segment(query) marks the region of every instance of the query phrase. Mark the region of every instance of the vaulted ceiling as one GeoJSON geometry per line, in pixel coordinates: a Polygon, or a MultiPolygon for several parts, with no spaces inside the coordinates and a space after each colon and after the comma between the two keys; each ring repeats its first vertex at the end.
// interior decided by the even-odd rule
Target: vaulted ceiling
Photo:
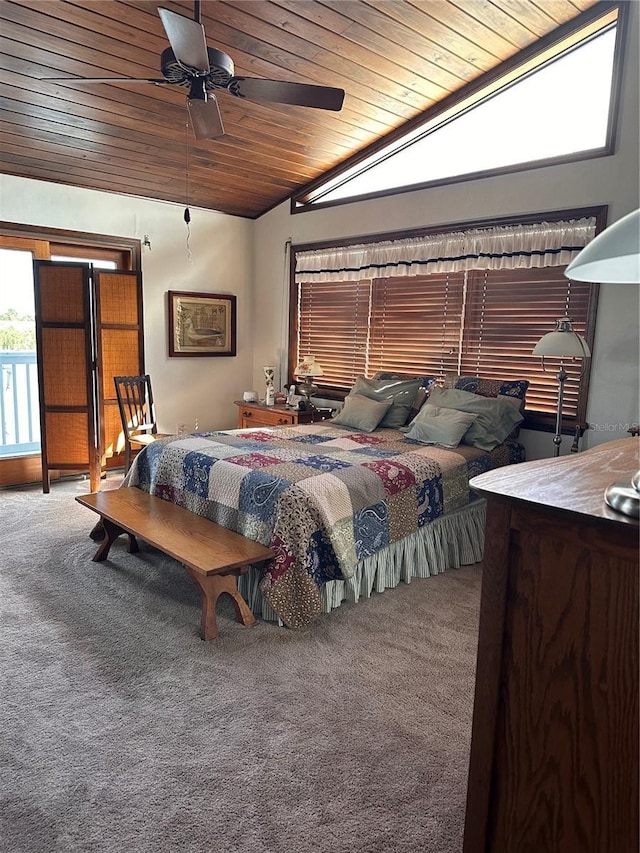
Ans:
{"type": "Polygon", "coordinates": [[[208,44],[232,56],[236,74],[343,88],[347,94],[341,112],[254,102],[220,92],[218,96],[226,134],[218,140],[195,140],[187,123],[186,90],[178,86],[158,86],[148,83],[92,83],[78,81],[78,76],[160,78],[160,54],[169,44],[156,8],[160,5],[193,19],[193,2],[149,2],[142,0],[0,0],[0,173],[189,204],[255,219],[326,171],[408,122],[497,65],[597,4],[594,0],[235,0],[203,0],[200,13],[208,44]]]}

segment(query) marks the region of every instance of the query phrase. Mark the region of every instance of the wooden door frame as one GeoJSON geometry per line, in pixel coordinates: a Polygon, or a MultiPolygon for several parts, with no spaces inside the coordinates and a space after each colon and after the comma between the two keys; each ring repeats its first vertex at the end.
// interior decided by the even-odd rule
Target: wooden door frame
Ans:
{"type": "Polygon", "coordinates": [[[61,229],[19,224],[0,220],[0,248],[3,238],[27,239],[34,241],[43,241],[49,243],[90,248],[107,248],[129,254],[130,263],[124,268],[142,272],[142,247],[139,239],[61,229]]]}
{"type": "MultiPolygon", "coordinates": [[[[56,251],[60,245],[66,248],[74,246],[86,256],[87,251],[97,258],[105,248],[109,253],[120,251],[125,260],[124,268],[142,275],[142,245],[140,239],[46,227],[28,225],[12,222],[0,221],[0,248],[13,249],[20,251],[30,251],[34,260],[50,260],[50,245],[55,244],[56,251]]],[[[10,456],[0,460],[0,488],[37,483],[41,477],[41,453],[10,456]]],[[[142,295],[140,305],[141,322],[143,314],[142,295]]],[[[57,476],[52,471],[52,479],[57,476]]],[[[72,255],[72,251],[65,253],[72,255]]]]}

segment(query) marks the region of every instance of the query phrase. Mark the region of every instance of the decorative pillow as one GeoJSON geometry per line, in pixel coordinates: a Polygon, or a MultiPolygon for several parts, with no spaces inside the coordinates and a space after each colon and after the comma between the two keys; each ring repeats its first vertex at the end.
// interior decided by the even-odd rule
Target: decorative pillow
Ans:
{"type": "Polygon", "coordinates": [[[399,379],[403,380],[410,379],[420,379],[420,384],[408,417],[406,423],[412,421],[419,412],[428,396],[432,386],[437,380],[438,376],[414,376],[410,373],[388,373],[381,370],[377,373],[374,372],[373,379],[399,379]]]}
{"type": "Polygon", "coordinates": [[[520,411],[524,411],[527,390],[529,385],[529,380],[494,380],[478,377],[453,374],[446,374],[443,388],[462,390],[489,398],[497,398],[501,396],[518,399],[520,411]]]}
{"type": "Polygon", "coordinates": [[[436,444],[448,447],[457,447],[468,429],[478,417],[477,413],[464,412],[448,408],[437,406],[427,402],[413,420],[409,426],[402,429],[410,439],[426,444],[436,444]]]}
{"type": "Polygon", "coordinates": [[[359,394],[350,393],[345,399],[342,409],[331,419],[331,425],[335,425],[359,430],[365,432],[372,432],[376,428],[392,405],[392,400],[377,401],[359,394]]]}
{"type": "Polygon", "coordinates": [[[361,395],[376,401],[388,401],[391,405],[380,423],[381,427],[398,429],[406,423],[422,380],[420,378],[409,380],[379,379],[368,379],[364,377],[358,377],[348,396],[355,395],[361,395]]]}
{"type": "Polygon", "coordinates": [[[387,379],[404,380],[420,379],[421,383],[419,387],[410,410],[409,414],[405,423],[410,423],[420,410],[428,397],[431,388],[437,380],[437,377],[428,375],[424,376],[418,376],[407,374],[380,371],[373,375],[373,380],[387,379]]]}
{"type": "MultiPolygon", "coordinates": [[[[454,374],[446,374],[443,388],[463,390],[485,397],[503,399],[516,407],[519,412],[524,415],[526,400],[526,393],[530,383],[526,380],[498,380],[484,379],[480,377],[454,374]]],[[[516,427],[510,437],[517,438],[520,429],[516,427]]]]}
{"type": "Polygon", "coordinates": [[[465,412],[478,414],[478,416],[463,436],[462,443],[471,445],[486,451],[491,450],[506,439],[517,425],[524,419],[521,413],[512,405],[501,400],[488,398],[462,390],[434,388],[430,394],[429,400],[430,404],[465,412]]]}

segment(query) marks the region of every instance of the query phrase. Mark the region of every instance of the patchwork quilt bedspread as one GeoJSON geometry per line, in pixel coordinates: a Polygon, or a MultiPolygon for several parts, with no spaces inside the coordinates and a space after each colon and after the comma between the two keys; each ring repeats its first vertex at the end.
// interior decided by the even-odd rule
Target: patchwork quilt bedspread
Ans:
{"type": "Polygon", "coordinates": [[[144,448],[137,456],[123,485],[141,488],[272,548],[277,557],[265,567],[260,584],[261,592],[288,627],[301,627],[321,611],[320,587],[328,580],[351,578],[359,561],[406,535],[411,534],[443,514],[469,503],[469,478],[492,468],[525,460],[523,446],[510,441],[487,453],[462,444],[453,450],[419,444],[393,429],[379,429],[372,433],[357,433],[322,422],[310,425],[226,431],[160,439],[144,448]]]}

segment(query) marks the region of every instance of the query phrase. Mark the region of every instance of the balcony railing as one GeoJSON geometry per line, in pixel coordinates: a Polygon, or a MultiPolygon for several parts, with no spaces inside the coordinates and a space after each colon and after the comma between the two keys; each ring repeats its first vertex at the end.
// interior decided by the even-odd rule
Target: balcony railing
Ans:
{"type": "Polygon", "coordinates": [[[28,453],[36,453],[40,451],[40,428],[36,352],[14,352],[0,351],[0,376],[1,380],[0,399],[0,458],[28,453]]]}

